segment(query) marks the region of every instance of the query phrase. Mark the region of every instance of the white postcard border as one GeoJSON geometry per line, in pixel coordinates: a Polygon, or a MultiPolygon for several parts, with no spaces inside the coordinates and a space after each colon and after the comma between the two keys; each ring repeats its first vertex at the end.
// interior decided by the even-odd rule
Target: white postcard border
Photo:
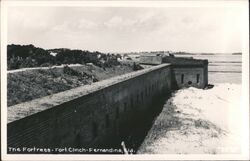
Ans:
{"type": "Polygon", "coordinates": [[[11,1],[2,1],[1,4],[1,53],[1,120],[1,139],[2,143],[1,146],[2,152],[1,152],[3,160],[74,160],[143,160],[198,160],[249,160],[249,87],[249,20],[248,1],[174,1],[23,1],[13,0],[11,1]],[[242,125],[244,131],[242,131],[242,154],[236,155],[226,154],[228,155],[157,155],[108,155],[78,155],[72,154],[68,155],[54,154],[41,154],[37,155],[31,154],[7,154],[7,55],[7,9],[11,6],[73,6],[96,7],[241,7],[243,11],[245,23],[242,26],[242,42],[243,63],[242,80],[242,106],[245,108],[242,112],[242,125]]]}

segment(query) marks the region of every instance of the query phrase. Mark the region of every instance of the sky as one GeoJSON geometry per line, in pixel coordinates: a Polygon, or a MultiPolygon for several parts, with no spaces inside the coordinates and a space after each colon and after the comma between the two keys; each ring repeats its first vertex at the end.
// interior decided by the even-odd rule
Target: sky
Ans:
{"type": "Polygon", "coordinates": [[[30,44],[47,49],[58,48],[80,49],[84,50],[106,52],[127,52],[150,51],[176,51],[225,53],[240,52],[242,47],[242,12],[239,8],[205,7],[194,8],[168,7],[157,8],[151,7],[97,7],[41,6],[12,6],[8,8],[8,29],[7,38],[8,44],[22,44],[20,45],[30,44]]]}

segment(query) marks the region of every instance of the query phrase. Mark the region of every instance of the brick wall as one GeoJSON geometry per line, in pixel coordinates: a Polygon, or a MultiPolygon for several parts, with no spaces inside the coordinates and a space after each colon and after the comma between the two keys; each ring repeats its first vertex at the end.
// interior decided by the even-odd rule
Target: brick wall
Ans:
{"type": "MultiPolygon", "coordinates": [[[[66,102],[58,102],[52,107],[39,111],[27,116],[28,115],[22,114],[26,117],[20,117],[10,120],[7,126],[7,134],[8,138],[7,143],[8,147],[54,147],[98,147],[111,146],[112,142],[116,144],[116,139],[120,140],[128,134],[131,126],[138,120],[142,119],[147,112],[147,111],[154,110],[152,104],[160,96],[171,92],[171,67],[165,64],[136,72],[129,77],[121,76],[113,79],[119,80],[107,85],[104,85],[100,88],[88,93],[74,97],[66,102]]],[[[7,107],[14,109],[22,109],[23,106],[26,109],[40,109],[44,104],[39,104],[40,100],[36,100],[35,104],[29,103],[20,104],[15,107],[7,107]],[[37,106],[27,108],[28,105],[37,106]]],[[[67,92],[72,92],[71,90],[60,93],[60,96],[65,96],[69,99],[67,92]]],[[[47,97],[47,103],[50,104],[50,97],[47,97]]],[[[52,96],[51,101],[56,102],[52,96]]],[[[16,110],[15,114],[19,112],[16,110]]]]}

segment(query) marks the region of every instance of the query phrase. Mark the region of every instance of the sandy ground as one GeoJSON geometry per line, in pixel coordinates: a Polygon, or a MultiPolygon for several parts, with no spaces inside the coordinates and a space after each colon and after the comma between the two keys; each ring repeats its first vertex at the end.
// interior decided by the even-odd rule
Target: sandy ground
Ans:
{"type": "Polygon", "coordinates": [[[240,153],[240,145],[241,131],[240,127],[241,123],[240,111],[241,107],[240,103],[241,93],[241,85],[233,84],[218,84],[214,86],[214,88],[205,90],[193,88],[182,89],[173,94],[173,97],[167,101],[160,115],[156,119],[151,129],[138,151],[139,154],[147,153],[148,154],[233,154],[240,153]]]}

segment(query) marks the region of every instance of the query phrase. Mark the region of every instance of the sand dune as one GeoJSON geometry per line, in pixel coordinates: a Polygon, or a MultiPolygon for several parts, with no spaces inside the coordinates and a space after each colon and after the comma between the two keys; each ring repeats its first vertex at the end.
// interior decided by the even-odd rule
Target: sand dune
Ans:
{"type": "Polygon", "coordinates": [[[148,154],[231,154],[240,153],[240,145],[241,131],[240,127],[241,123],[240,116],[241,104],[240,106],[241,90],[241,85],[231,84],[218,84],[214,86],[214,88],[205,90],[193,88],[184,89],[180,90],[173,94],[173,97],[167,101],[160,115],[156,119],[150,131],[138,151],[139,154],[147,153],[148,154]]]}

